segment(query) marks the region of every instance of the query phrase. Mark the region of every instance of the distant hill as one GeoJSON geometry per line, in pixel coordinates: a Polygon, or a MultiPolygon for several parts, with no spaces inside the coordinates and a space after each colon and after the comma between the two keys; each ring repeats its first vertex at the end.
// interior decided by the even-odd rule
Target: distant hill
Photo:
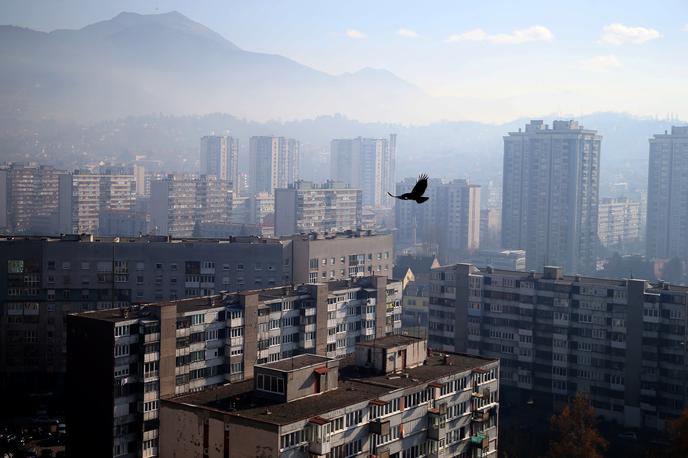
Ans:
{"type": "MultiPolygon", "coordinates": [[[[303,167],[302,174],[306,178],[320,180],[328,176],[329,143],[331,139],[361,136],[382,137],[394,132],[398,134],[397,177],[412,176],[424,171],[434,177],[457,178],[469,177],[475,183],[486,185],[490,180],[501,184],[503,135],[524,126],[528,119],[522,119],[499,125],[470,122],[438,122],[423,126],[412,126],[390,123],[364,123],[341,115],[325,116],[300,121],[260,123],[218,113],[201,116],[138,116],[86,125],[45,120],[41,121],[0,118],[0,160],[37,160],[70,168],[87,162],[110,161],[128,161],[141,154],[162,161],[165,170],[198,171],[200,137],[212,133],[227,133],[239,138],[242,157],[246,157],[248,138],[253,135],[282,135],[300,139],[308,167],[303,167]]],[[[601,195],[608,195],[608,185],[619,180],[627,180],[632,188],[641,189],[646,187],[648,140],[652,135],[670,128],[672,122],[638,118],[620,113],[596,113],[575,119],[587,128],[597,130],[602,136],[601,195]]],[[[553,116],[545,116],[545,120],[551,123],[553,116]]]]}
{"type": "Polygon", "coordinates": [[[154,113],[185,115],[218,112],[232,112],[239,116],[257,120],[309,118],[321,114],[340,112],[359,119],[400,119],[398,114],[432,100],[416,87],[387,71],[368,68],[334,77],[281,56],[242,50],[222,36],[176,12],[153,15],[122,13],[112,19],[87,26],[79,30],[59,30],[47,33],[11,26],[0,26],[0,109],[5,114],[87,122],[154,113]]]}

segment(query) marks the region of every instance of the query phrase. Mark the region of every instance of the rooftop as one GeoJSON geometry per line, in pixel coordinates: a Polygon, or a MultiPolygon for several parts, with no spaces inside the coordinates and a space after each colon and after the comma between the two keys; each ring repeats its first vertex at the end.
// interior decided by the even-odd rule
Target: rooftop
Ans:
{"type": "Polygon", "coordinates": [[[386,348],[392,348],[400,346],[408,345],[425,339],[416,338],[416,337],[400,335],[392,335],[370,340],[357,343],[357,346],[367,347],[386,348]]]}
{"type": "Polygon", "coordinates": [[[225,307],[220,300],[221,295],[213,295],[179,300],[131,306],[122,308],[115,308],[82,312],[77,314],[83,317],[101,320],[116,322],[147,318],[152,316],[152,310],[158,308],[172,305],[176,305],[178,314],[182,314],[190,312],[202,311],[214,308],[220,308],[225,307]]]}
{"type": "Polygon", "coordinates": [[[335,359],[313,354],[303,354],[289,358],[273,362],[254,366],[257,368],[263,368],[285,372],[289,372],[309,367],[310,366],[320,365],[329,361],[333,361],[335,359]]]}
{"type": "Polygon", "coordinates": [[[216,411],[234,416],[277,425],[284,425],[318,416],[327,416],[328,412],[366,401],[372,401],[388,393],[399,389],[422,385],[435,380],[481,367],[498,360],[463,354],[448,354],[449,364],[445,364],[443,355],[435,354],[428,357],[425,365],[406,370],[404,374],[386,375],[368,375],[363,369],[353,366],[347,366],[339,374],[344,374],[335,390],[285,403],[280,403],[255,395],[253,391],[253,380],[212,388],[167,399],[167,402],[216,411]]]}
{"type": "Polygon", "coordinates": [[[22,236],[6,235],[0,236],[0,242],[35,241],[39,241],[55,243],[56,242],[103,243],[135,244],[158,243],[180,244],[187,243],[220,244],[238,243],[243,244],[277,244],[282,242],[278,239],[266,238],[254,236],[234,236],[226,238],[198,238],[194,237],[184,238],[174,238],[167,236],[146,235],[135,237],[96,236],[91,234],[68,234],[60,236],[22,236]]]}

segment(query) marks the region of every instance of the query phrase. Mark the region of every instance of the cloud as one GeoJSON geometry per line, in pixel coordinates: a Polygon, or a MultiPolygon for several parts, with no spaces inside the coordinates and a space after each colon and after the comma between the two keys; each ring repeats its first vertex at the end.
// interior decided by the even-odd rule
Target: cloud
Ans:
{"type": "Polygon", "coordinates": [[[347,29],[345,33],[347,37],[354,39],[364,39],[368,36],[366,34],[356,29],[347,29]]]}
{"type": "Polygon", "coordinates": [[[410,29],[406,28],[400,28],[397,32],[398,35],[403,37],[410,38],[416,38],[420,37],[418,33],[410,29]]]}
{"type": "Polygon", "coordinates": [[[688,24],[686,24],[682,29],[683,31],[688,32],[688,24]]]}
{"type": "Polygon", "coordinates": [[[450,35],[445,41],[451,43],[451,42],[474,41],[484,41],[495,44],[519,44],[534,41],[550,41],[554,36],[547,27],[537,25],[522,29],[515,30],[510,33],[490,34],[479,28],[468,31],[461,34],[450,35]]]}
{"type": "Polygon", "coordinates": [[[602,73],[608,72],[611,70],[622,66],[621,62],[613,55],[602,55],[580,60],[576,63],[575,67],[581,70],[602,73]]]}
{"type": "Polygon", "coordinates": [[[600,42],[602,43],[614,45],[631,44],[640,44],[661,37],[661,35],[657,30],[643,27],[631,27],[618,23],[603,26],[600,42]]]}

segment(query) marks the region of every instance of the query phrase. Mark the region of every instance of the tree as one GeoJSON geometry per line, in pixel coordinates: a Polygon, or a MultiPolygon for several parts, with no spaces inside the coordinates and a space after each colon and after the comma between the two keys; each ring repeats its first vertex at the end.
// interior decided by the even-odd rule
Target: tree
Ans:
{"type": "Polygon", "coordinates": [[[553,438],[550,445],[547,457],[552,458],[603,458],[602,452],[607,448],[607,443],[600,435],[596,428],[596,412],[585,395],[578,393],[571,403],[564,407],[560,414],[552,416],[550,420],[550,426],[553,438]]]}
{"type": "Polygon", "coordinates": [[[671,422],[669,426],[670,444],[670,457],[683,458],[688,456],[688,408],[686,408],[678,418],[671,422]]]}

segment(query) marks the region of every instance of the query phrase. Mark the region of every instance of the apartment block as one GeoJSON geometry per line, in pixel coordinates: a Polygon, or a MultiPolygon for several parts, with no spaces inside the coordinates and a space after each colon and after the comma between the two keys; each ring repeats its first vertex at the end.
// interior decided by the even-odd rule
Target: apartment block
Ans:
{"type": "Polygon", "coordinates": [[[52,167],[30,163],[24,164],[13,163],[5,165],[0,165],[0,218],[0,224],[8,233],[27,234],[46,233],[46,230],[57,226],[58,212],[58,200],[59,176],[65,172],[52,167]]]}
{"type": "Polygon", "coordinates": [[[189,177],[171,175],[165,178],[153,181],[151,185],[150,215],[151,221],[151,232],[157,235],[169,235],[175,237],[193,237],[196,226],[205,223],[228,222],[232,206],[232,194],[229,182],[218,179],[213,176],[189,177]]]}
{"type": "MultiPolygon", "coordinates": [[[[395,205],[396,216],[397,240],[398,249],[424,244],[437,245],[439,258],[444,262],[457,261],[480,248],[480,186],[470,184],[465,180],[446,181],[438,179],[430,179],[426,194],[430,199],[421,205],[395,205]]],[[[417,178],[407,178],[396,185],[397,195],[411,191],[416,183],[417,178]]]]}
{"type": "Polygon", "coordinates": [[[274,188],[284,188],[299,179],[300,142],[293,139],[281,137],[257,136],[250,138],[249,147],[249,172],[248,176],[249,192],[249,197],[262,192],[274,195],[274,188]]]}
{"type": "Polygon", "coordinates": [[[264,289],[153,304],[137,307],[86,312],[67,316],[68,337],[67,412],[69,453],[79,457],[87,452],[100,456],[170,456],[159,451],[159,403],[162,398],[198,391],[205,388],[254,377],[258,366],[305,353],[319,354],[322,359],[341,357],[353,353],[357,343],[399,333],[401,324],[401,285],[384,277],[369,277],[355,280],[264,289]],[[85,379],[94,388],[84,395],[82,383],[85,379]]]}
{"type": "Polygon", "coordinates": [[[498,380],[499,361],[459,354],[427,355],[425,340],[395,336],[358,344],[354,358],[349,360],[335,360],[313,355],[302,355],[283,361],[256,366],[256,376],[253,380],[163,400],[161,410],[162,452],[180,457],[197,456],[207,450],[207,457],[238,456],[268,456],[279,457],[314,456],[322,457],[375,456],[395,458],[454,456],[462,458],[497,455],[498,380]],[[242,441],[230,440],[240,434],[242,441]]]}
{"type": "Polygon", "coordinates": [[[561,267],[545,267],[541,273],[478,268],[469,264],[455,264],[434,269],[431,280],[429,345],[434,349],[460,351],[500,359],[502,388],[516,403],[525,401],[550,411],[561,406],[579,392],[589,396],[599,415],[628,427],[661,430],[686,407],[686,350],[685,346],[688,288],[661,283],[654,284],[638,279],[604,279],[564,275],[561,267]]]}
{"type": "Polygon", "coordinates": [[[602,246],[610,248],[617,248],[622,250],[630,244],[637,244],[640,242],[641,230],[641,205],[639,201],[633,201],[625,197],[619,197],[617,198],[604,198],[600,201],[598,213],[598,236],[602,246]]]}
{"type": "Polygon", "coordinates": [[[239,144],[238,139],[228,136],[205,136],[201,138],[200,153],[200,163],[201,175],[214,176],[218,179],[230,182],[233,193],[237,196],[239,188],[238,175],[239,151],[239,144]]]}
{"type": "Polygon", "coordinates": [[[72,174],[68,174],[60,182],[60,208],[60,222],[71,222],[70,226],[60,228],[61,233],[92,234],[99,234],[101,215],[107,212],[112,212],[124,214],[133,210],[135,206],[136,188],[136,180],[134,174],[124,174],[124,170],[117,170],[112,174],[105,174],[76,171],[72,174]]]}
{"type": "Polygon", "coordinates": [[[254,237],[235,237],[220,239],[175,239],[160,236],[124,237],[67,236],[59,237],[0,237],[0,302],[6,305],[0,309],[0,385],[6,402],[20,402],[23,394],[48,392],[61,393],[65,370],[65,341],[64,318],[66,314],[216,294],[222,291],[241,291],[328,280],[380,274],[391,278],[393,245],[391,236],[354,233],[328,238],[293,237],[279,240],[254,237]],[[316,267],[312,267],[311,258],[318,261],[316,267]]]}
{"type": "Polygon", "coordinates": [[[688,190],[685,175],[688,171],[688,126],[673,126],[670,133],[666,131],[662,134],[655,135],[649,141],[650,146],[649,157],[646,232],[647,230],[647,242],[646,255],[651,258],[668,258],[676,256],[682,258],[688,258],[688,190]]]}
{"type": "Polygon", "coordinates": [[[554,121],[551,128],[542,121],[532,121],[525,126],[525,131],[511,132],[504,138],[504,150],[502,198],[502,249],[525,249],[528,270],[541,270],[544,265],[562,265],[567,271],[585,273],[595,271],[597,255],[598,205],[601,138],[595,130],[587,130],[574,121],[554,121]]]}
{"type": "Polygon", "coordinates": [[[344,183],[355,189],[360,189],[362,193],[362,204],[367,207],[379,207],[390,208],[394,205],[392,198],[388,196],[387,192],[391,192],[394,187],[395,179],[396,144],[396,134],[391,134],[389,138],[372,138],[338,139],[332,140],[330,154],[330,178],[344,183]]]}
{"type": "Polygon", "coordinates": [[[280,239],[292,241],[294,283],[301,283],[334,280],[373,275],[381,275],[393,278],[394,248],[393,238],[391,234],[375,234],[369,231],[345,231],[347,232],[327,235],[319,234],[295,235],[280,239]]]}
{"type": "Polygon", "coordinates": [[[69,313],[112,308],[134,304],[213,294],[220,291],[233,291],[289,284],[292,279],[291,243],[250,237],[221,240],[176,240],[160,237],[121,238],[84,236],[66,236],[51,238],[0,238],[0,302],[5,305],[0,311],[0,384],[14,395],[61,390],[65,368],[65,352],[64,317],[69,313]]]}
{"type": "Polygon", "coordinates": [[[275,232],[277,236],[316,232],[321,233],[342,232],[348,230],[356,230],[361,227],[362,219],[362,204],[361,191],[357,189],[352,189],[340,182],[328,181],[320,186],[308,181],[298,181],[288,188],[284,189],[277,189],[275,193],[275,232]]]}

